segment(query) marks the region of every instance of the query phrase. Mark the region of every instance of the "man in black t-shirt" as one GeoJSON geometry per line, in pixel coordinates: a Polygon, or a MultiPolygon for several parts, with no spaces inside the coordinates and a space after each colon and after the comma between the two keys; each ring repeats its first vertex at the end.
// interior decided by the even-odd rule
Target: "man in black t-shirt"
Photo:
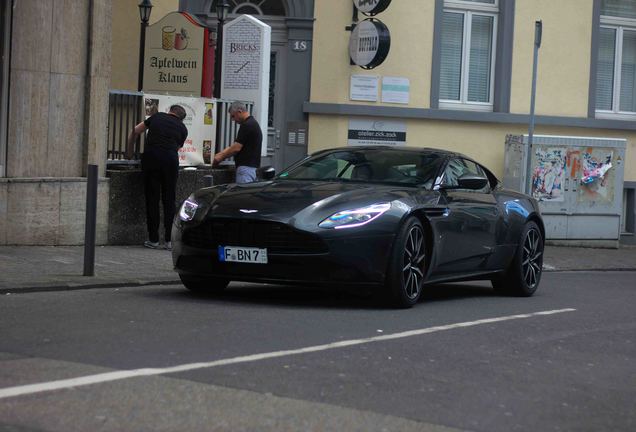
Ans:
{"type": "Polygon", "coordinates": [[[141,159],[142,171],[144,175],[144,183],[148,236],[148,240],[144,242],[144,246],[151,248],[159,248],[159,227],[160,219],[159,204],[160,198],[163,206],[165,249],[171,249],[171,230],[176,209],[176,186],[179,166],[178,149],[182,147],[188,135],[187,129],[183,123],[186,113],[183,107],[179,105],[172,105],[168,113],[157,113],[135,126],[128,138],[127,155],[131,158],[133,145],[138,136],[148,129],[144,152],[141,159]]]}
{"type": "Polygon", "coordinates": [[[262,132],[259,123],[248,112],[245,104],[241,102],[233,102],[229,109],[229,114],[234,121],[240,124],[240,128],[233,144],[214,156],[213,166],[217,165],[222,161],[230,157],[235,156],[236,171],[236,183],[248,183],[256,180],[256,170],[260,167],[262,140],[262,132]]]}

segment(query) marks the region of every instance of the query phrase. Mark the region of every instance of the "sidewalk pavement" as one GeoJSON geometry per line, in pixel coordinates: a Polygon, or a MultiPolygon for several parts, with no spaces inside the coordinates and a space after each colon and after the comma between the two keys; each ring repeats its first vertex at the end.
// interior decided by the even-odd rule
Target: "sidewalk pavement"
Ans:
{"type": "MultiPolygon", "coordinates": [[[[163,249],[154,250],[138,246],[97,246],[95,252],[94,276],[83,276],[84,256],[84,246],[0,246],[0,294],[56,290],[65,290],[109,287],[140,286],[154,284],[180,284],[178,276],[173,270],[171,252],[163,249]]],[[[636,271],[636,246],[622,246],[618,249],[608,249],[546,246],[544,258],[544,271],[575,271],[592,270],[596,271],[627,270],[636,271]]]]}

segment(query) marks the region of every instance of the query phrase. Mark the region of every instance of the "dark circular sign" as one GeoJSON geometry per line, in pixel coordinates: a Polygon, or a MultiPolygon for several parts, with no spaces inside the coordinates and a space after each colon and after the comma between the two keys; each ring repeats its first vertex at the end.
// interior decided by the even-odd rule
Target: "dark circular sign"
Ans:
{"type": "Polygon", "coordinates": [[[354,6],[360,11],[366,15],[373,16],[382,12],[391,4],[391,0],[353,0],[354,6]]]}
{"type": "Polygon", "coordinates": [[[372,69],[381,64],[387,58],[390,48],[390,33],[386,25],[380,21],[375,19],[370,18],[358,23],[352,33],[350,38],[349,49],[350,57],[353,63],[365,69],[372,69]]]}

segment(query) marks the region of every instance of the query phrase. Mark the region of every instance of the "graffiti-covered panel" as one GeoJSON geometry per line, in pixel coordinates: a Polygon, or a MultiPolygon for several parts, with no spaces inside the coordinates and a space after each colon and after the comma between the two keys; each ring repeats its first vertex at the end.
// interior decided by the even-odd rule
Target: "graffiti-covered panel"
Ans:
{"type": "Polygon", "coordinates": [[[532,196],[539,200],[564,201],[564,192],[566,160],[566,150],[562,148],[552,148],[546,149],[540,148],[535,151],[535,157],[536,163],[532,175],[532,196]]]}

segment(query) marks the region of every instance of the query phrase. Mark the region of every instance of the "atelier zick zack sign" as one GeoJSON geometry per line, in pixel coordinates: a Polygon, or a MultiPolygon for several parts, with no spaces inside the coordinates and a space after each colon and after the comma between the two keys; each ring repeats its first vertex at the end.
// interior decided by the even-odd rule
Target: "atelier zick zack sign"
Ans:
{"type": "Polygon", "coordinates": [[[360,11],[364,14],[369,16],[373,16],[382,12],[391,4],[391,0],[353,0],[354,6],[360,11]]]}
{"type": "Polygon", "coordinates": [[[352,32],[349,45],[349,51],[350,57],[353,63],[365,69],[372,69],[381,64],[387,58],[390,48],[390,33],[387,27],[381,21],[369,18],[358,23],[352,32]]]}

